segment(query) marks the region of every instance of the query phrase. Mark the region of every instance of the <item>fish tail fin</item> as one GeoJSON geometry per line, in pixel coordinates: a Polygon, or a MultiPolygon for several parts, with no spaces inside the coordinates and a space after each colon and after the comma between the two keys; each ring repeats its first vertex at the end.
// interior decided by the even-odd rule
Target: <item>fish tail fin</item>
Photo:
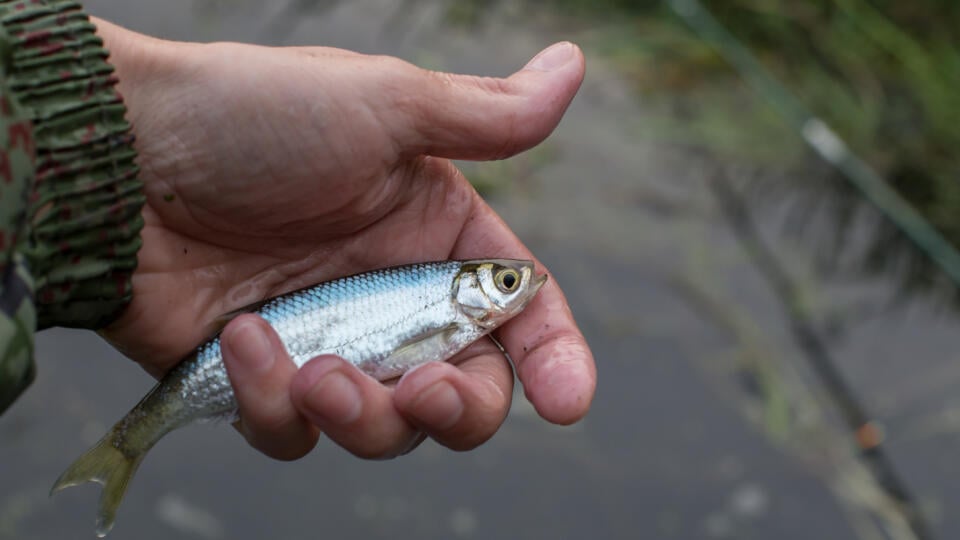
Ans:
{"type": "Polygon", "coordinates": [[[129,483],[143,458],[143,454],[132,457],[126,455],[112,443],[112,432],[79,458],[58,478],[51,491],[51,495],[66,488],[93,481],[103,486],[101,493],[96,525],[96,535],[101,538],[105,536],[113,526],[117,510],[129,483]]]}

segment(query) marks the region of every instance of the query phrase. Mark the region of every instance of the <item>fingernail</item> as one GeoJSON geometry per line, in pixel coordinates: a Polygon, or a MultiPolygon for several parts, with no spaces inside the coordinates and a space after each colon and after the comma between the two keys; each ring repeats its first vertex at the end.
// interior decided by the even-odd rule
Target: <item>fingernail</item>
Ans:
{"type": "Polygon", "coordinates": [[[308,406],[324,419],[334,424],[341,425],[349,424],[355,421],[360,417],[362,410],[362,403],[359,390],[354,382],[347,376],[339,371],[332,371],[319,379],[307,395],[308,406]]]}
{"type": "Polygon", "coordinates": [[[413,403],[411,413],[424,424],[433,428],[441,430],[447,429],[455,425],[463,415],[464,405],[459,395],[452,385],[445,381],[440,381],[429,387],[413,403]]]}
{"type": "Polygon", "coordinates": [[[243,322],[233,332],[228,343],[229,350],[237,361],[246,369],[255,374],[261,374],[270,370],[274,363],[274,356],[270,341],[267,335],[259,325],[253,322],[243,322]]]}
{"type": "Polygon", "coordinates": [[[524,68],[525,70],[546,71],[553,71],[567,64],[574,57],[574,45],[569,42],[561,42],[550,47],[542,51],[529,62],[524,68]]]}

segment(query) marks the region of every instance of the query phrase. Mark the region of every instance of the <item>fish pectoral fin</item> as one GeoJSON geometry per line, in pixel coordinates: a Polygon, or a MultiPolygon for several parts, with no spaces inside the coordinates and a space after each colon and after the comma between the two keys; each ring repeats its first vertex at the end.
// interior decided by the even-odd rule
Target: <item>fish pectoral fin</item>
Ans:
{"type": "Polygon", "coordinates": [[[444,327],[425,332],[407,340],[390,355],[388,360],[391,364],[411,367],[423,363],[424,358],[437,357],[437,351],[445,351],[450,340],[459,328],[457,324],[453,323],[444,327]]]}

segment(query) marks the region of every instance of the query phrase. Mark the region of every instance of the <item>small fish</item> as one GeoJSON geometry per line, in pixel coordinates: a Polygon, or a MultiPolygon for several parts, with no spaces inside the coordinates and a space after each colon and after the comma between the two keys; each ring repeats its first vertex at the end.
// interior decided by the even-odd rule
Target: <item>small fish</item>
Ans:
{"type": "MultiPolygon", "coordinates": [[[[417,365],[432,361],[445,361],[523,310],[548,277],[535,275],[532,261],[491,259],[485,260],[432,262],[383,269],[330,281],[261,302],[222,316],[222,325],[243,312],[255,312],[265,319],[276,331],[297,367],[320,354],[337,354],[380,381],[395,378],[417,365]]],[[[146,453],[168,432],[199,420],[236,418],[237,403],[222,361],[219,336],[214,336],[177,365],[150,392],[91,449],[73,463],[56,482],[51,493],[89,481],[103,485],[96,524],[96,535],[103,538],[112,528],[118,507],[128,484],[146,453]]]]}

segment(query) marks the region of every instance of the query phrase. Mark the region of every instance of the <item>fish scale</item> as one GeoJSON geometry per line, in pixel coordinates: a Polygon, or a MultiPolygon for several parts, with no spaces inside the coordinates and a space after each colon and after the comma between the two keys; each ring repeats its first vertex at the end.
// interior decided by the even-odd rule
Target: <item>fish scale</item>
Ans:
{"type": "MultiPolygon", "coordinates": [[[[242,312],[255,312],[273,327],[293,362],[299,367],[319,355],[334,353],[380,381],[393,378],[422,363],[446,360],[524,309],[547,278],[535,275],[532,261],[490,259],[467,261],[443,261],[388,268],[345,277],[280,296],[223,317],[224,322],[242,312]]],[[[96,533],[103,537],[112,527],[117,509],[128,483],[146,453],[168,432],[195,421],[235,417],[238,407],[223,360],[219,335],[202,344],[170,372],[90,450],[73,463],[56,482],[53,491],[90,481],[103,484],[96,533]]]]}
{"type": "MultiPolygon", "coordinates": [[[[320,354],[334,354],[346,359],[380,381],[400,375],[405,366],[384,364],[384,359],[401,344],[426,328],[440,328],[461,320],[450,295],[450,289],[460,267],[460,262],[444,262],[378,270],[363,275],[362,279],[354,276],[326,283],[275,298],[255,311],[274,328],[295,364],[299,367],[320,354]]],[[[185,416],[197,413],[214,417],[235,417],[237,407],[230,382],[223,364],[219,337],[198,348],[195,361],[181,363],[178,367],[183,383],[176,388],[183,400],[193,405],[185,416]]]]}

